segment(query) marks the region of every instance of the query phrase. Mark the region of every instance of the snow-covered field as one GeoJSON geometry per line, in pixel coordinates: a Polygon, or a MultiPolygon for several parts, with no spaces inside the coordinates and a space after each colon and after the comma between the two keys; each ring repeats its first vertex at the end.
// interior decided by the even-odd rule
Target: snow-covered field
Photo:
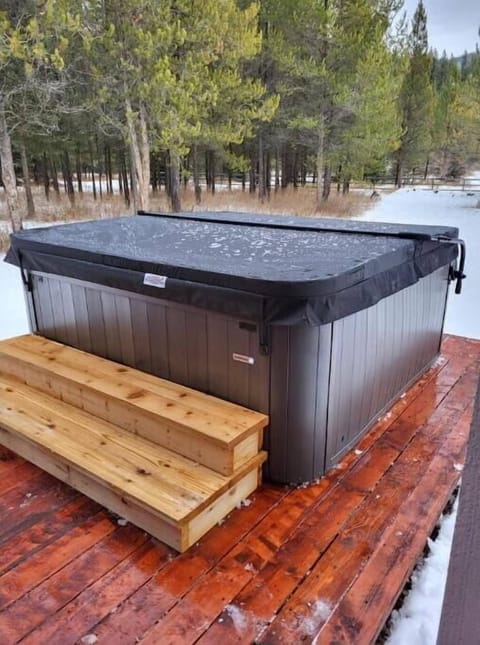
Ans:
{"type": "MultiPolygon", "coordinates": [[[[458,192],[442,191],[438,192],[407,189],[403,189],[383,197],[381,201],[373,204],[371,209],[359,218],[369,220],[429,224],[446,224],[456,226],[460,229],[460,236],[467,241],[467,257],[466,272],[468,276],[461,296],[450,295],[445,326],[445,332],[480,339],[480,192],[473,196],[458,192]]],[[[389,645],[435,645],[455,516],[454,512],[443,521],[441,530],[436,542],[432,544],[432,554],[414,575],[412,591],[408,595],[402,608],[394,617],[394,627],[388,641],[389,645]]],[[[0,339],[28,332],[28,325],[19,270],[0,261],[0,292],[1,296],[0,339]]]]}
{"type": "MultiPolygon", "coordinates": [[[[364,213],[359,219],[414,224],[445,224],[458,227],[460,231],[460,237],[466,241],[467,245],[466,279],[463,284],[462,296],[456,296],[451,288],[445,324],[446,333],[480,339],[480,192],[476,192],[473,196],[461,192],[443,191],[436,193],[430,190],[415,190],[406,188],[385,196],[370,210],[364,213]]],[[[475,175],[480,177],[480,172],[475,175]]]]}

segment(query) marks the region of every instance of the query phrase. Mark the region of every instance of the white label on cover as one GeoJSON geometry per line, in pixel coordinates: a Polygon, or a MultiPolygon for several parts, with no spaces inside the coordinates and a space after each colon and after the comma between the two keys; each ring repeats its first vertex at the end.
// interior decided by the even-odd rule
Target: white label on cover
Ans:
{"type": "Polygon", "coordinates": [[[143,280],[144,285],[152,286],[159,288],[165,288],[166,286],[167,277],[159,275],[147,273],[144,276],[144,282],[143,280]]]}
{"type": "Polygon", "coordinates": [[[250,365],[254,365],[255,361],[256,360],[252,357],[236,353],[233,353],[233,360],[250,365]]]}

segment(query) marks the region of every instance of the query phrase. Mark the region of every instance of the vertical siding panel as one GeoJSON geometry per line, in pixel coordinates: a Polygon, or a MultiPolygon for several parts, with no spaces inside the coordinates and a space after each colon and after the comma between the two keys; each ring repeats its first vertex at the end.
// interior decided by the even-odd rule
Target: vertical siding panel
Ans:
{"type": "Polygon", "coordinates": [[[373,384],[370,377],[371,356],[374,352],[374,345],[375,347],[374,337],[369,334],[369,325],[368,310],[361,311],[361,324],[356,336],[356,345],[361,348],[361,367],[357,365],[362,378],[358,384],[359,392],[358,398],[359,400],[359,411],[357,424],[352,430],[350,440],[356,436],[359,427],[363,427],[369,420],[369,416],[370,398],[373,384]]]}
{"type": "Polygon", "coordinates": [[[249,377],[252,366],[234,360],[232,355],[237,354],[249,356],[249,332],[244,329],[240,329],[238,321],[232,320],[227,320],[227,340],[228,346],[227,355],[228,377],[228,399],[241,405],[248,406],[249,382],[249,377]]]}
{"type": "Polygon", "coordinates": [[[207,313],[208,372],[208,391],[212,394],[221,398],[228,399],[228,344],[227,319],[211,313],[207,313]]]}
{"type": "Polygon", "coordinates": [[[79,348],[89,353],[92,349],[89,320],[86,298],[86,289],[82,286],[73,284],[71,288],[76,324],[78,343],[79,348]]]}
{"type": "Polygon", "coordinates": [[[61,280],[60,284],[65,322],[65,332],[68,340],[68,344],[74,347],[78,347],[79,343],[76,324],[76,318],[71,285],[67,282],[61,280]]]}
{"type": "Polygon", "coordinates": [[[385,349],[387,358],[387,362],[384,382],[385,386],[382,399],[385,405],[388,401],[393,388],[398,366],[398,353],[403,348],[399,348],[396,342],[396,316],[397,312],[396,307],[396,303],[393,295],[392,299],[386,299],[386,330],[385,349]]]}
{"type": "Polygon", "coordinates": [[[40,288],[41,282],[43,278],[33,275],[32,276],[32,294],[36,316],[37,321],[38,331],[40,334],[45,335],[45,331],[47,327],[47,322],[44,317],[44,314],[42,308],[44,306],[40,288]]]}
{"type": "Polygon", "coordinates": [[[288,424],[287,467],[291,481],[295,483],[299,483],[313,479],[315,427],[316,395],[318,354],[319,350],[319,338],[318,327],[291,327],[290,332],[290,352],[288,406],[288,424]]]}
{"type": "Polygon", "coordinates": [[[172,381],[182,384],[188,384],[188,364],[186,346],[186,316],[185,311],[179,308],[166,307],[166,318],[168,339],[167,352],[168,350],[169,369],[170,377],[172,381]]]}
{"type": "Polygon", "coordinates": [[[366,393],[367,409],[366,415],[369,420],[375,415],[376,409],[376,400],[378,395],[379,381],[379,376],[377,368],[379,350],[378,346],[379,342],[378,323],[378,317],[376,308],[372,307],[367,310],[367,333],[369,340],[369,347],[368,358],[369,362],[368,369],[368,390],[366,393]]]}
{"type": "Polygon", "coordinates": [[[100,293],[98,290],[91,288],[86,288],[86,301],[92,350],[93,353],[102,357],[106,357],[107,353],[106,332],[105,324],[103,316],[102,303],[100,293]]]}
{"type": "Polygon", "coordinates": [[[270,356],[263,355],[260,351],[260,344],[259,331],[249,332],[249,344],[248,351],[249,355],[255,358],[255,364],[250,367],[248,385],[248,407],[255,410],[268,414],[269,410],[269,388],[270,356]]]}
{"type": "MultiPolygon", "coordinates": [[[[342,391],[343,361],[344,345],[343,341],[344,333],[344,319],[336,320],[332,325],[332,332],[330,390],[329,394],[326,460],[327,467],[331,466],[335,456],[338,451],[340,430],[342,427],[342,410],[344,401],[342,398],[342,391]]],[[[343,396],[345,399],[345,390],[343,396]]]]}
{"type": "Polygon", "coordinates": [[[388,321],[387,312],[388,300],[383,300],[379,303],[378,314],[378,326],[379,334],[377,347],[379,348],[378,355],[377,374],[378,382],[377,399],[374,405],[379,412],[381,408],[378,402],[382,402],[385,400],[387,379],[387,375],[390,368],[390,364],[393,358],[393,352],[390,339],[388,335],[388,321]]]}
{"type": "Polygon", "coordinates": [[[116,319],[117,319],[120,338],[121,350],[121,362],[132,367],[135,366],[135,354],[130,304],[130,298],[126,296],[115,295],[115,301],[116,319]]]}
{"type": "Polygon", "coordinates": [[[100,294],[103,317],[107,333],[106,334],[106,356],[111,360],[122,363],[122,344],[124,340],[121,336],[117,316],[115,302],[115,297],[111,292],[102,291],[100,294]]]}
{"type": "Polygon", "coordinates": [[[289,480],[289,474],[287,468],[288,433],[290,429],[288,399],[289,401],[289,367],[290,361],[289,328],[282,326],[272,326],[271,331],[271,340],[272,348],[270,360],[270,428],[266,435],[264,444],[269,453],[269,458],[266,469],[268,476],[277,481],[285,482],[289,480]]]}
{"type": "Polygon", "coordinates": [[[188,370],[188,382],[189,386],[204,392],[208,391],[207,347],[207,331],[206,314],[200,311],[196,312],[191,311],[187,314],[185,323],[186,325],[186,346],[188,370]]]}
{"type": "Polygon", "coordinates": [[[149,343],[151,350],[152,370],[154,374],[163,378],[169,379],[170,377],[168,358],[168,340],[166,318],[166,309],[164,305],[149,303],[147,309],[147,313],[149,336],[149,343]]]}
{"type": "Polygon", "coordinates": [[[66,331],[65,315],[63,310],[62,295],[59,281],[53,278],[49,278],[47,282],[50,292],[50,298],[52,305],[53,318],[56,336],[57,340],[63,343],[67,343],[68,341],[66,331]]]}
{"type": "Polygon", "coordinates": [[[136,298],[132,298],[130,301],[133,336],[134,351],[135,357],[135,367],[143,371],[148,372],[152,372],[152,354],[150,344],[150,338],[147,313],[147,303],[136,298]]]}
{"type": "Polygon", "coordinates": [[[316,384],[315,419],[314,442],[313,477],[319,477],[325,470],[325,461],[327,430],[328,403],[330,380],[330,366],[332,330],[332,324],[318,327],[318,337],[319,349],[317,357],[316,384]]]}

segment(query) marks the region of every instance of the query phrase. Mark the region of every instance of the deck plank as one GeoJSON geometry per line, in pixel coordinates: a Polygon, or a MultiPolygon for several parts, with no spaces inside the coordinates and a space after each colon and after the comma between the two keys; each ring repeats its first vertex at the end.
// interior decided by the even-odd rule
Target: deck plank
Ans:
{"type": "Polygon", "coordinates": [[[131,526],[119,528],[105,513],[70,490],[2,449],[0,466],[8,481],[0,498],[4,511],[13,506],[3,538],[0,560],[0,642],[10,645],[25,635],[23,642],[32,645],[46,642],[61,645],[76,644],[86,634],[95,633],[99,643],[200,643],[307,642],[370,643],[377,637],[461,474],[455,465],[463,461],[480,365],[480,342],[456,337],[446,337],[441,358],[364,437],[355,451],[348,453],[338,467],[312,487],[291,489],[265,485],[254,494],[251,506],[237,510],[186,553],[178,555],[131,526]],[[16,480],[23,471],[26,479],[16,480]]]}

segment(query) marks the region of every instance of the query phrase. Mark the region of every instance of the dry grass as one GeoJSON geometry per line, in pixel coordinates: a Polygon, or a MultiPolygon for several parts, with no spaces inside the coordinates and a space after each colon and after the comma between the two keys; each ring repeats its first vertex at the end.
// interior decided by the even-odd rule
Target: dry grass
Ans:
{"type": "Polygon", "coordinates": [[[7,249],[9,244],[9,234],[6,229],[0,229],[0,253],[4,253],[7,249]]]}
{"type": "Polygon", "coordinates": [[[243,211],[274,214],[291,214],[307,216],[342,217],[351,217],[363,211],[370,203],[370,198],[364,194],[356,193],[351,193],[345,196],[333,192],[328,201],[324,203],[320,209],[317,208],[315,191],[315,187],[302,187],[297,189],[291,188],[272,193],[270,199],[261,203],[256,195],[239,190],[218,192],[214,195],[204,193],[201,206],[195,206],[191,191],[186,192],[184,198],[184,208],[190,210],[220,210],[243,211]]]}
{"type": "MultiPolygon", "coordinates": [[[[181,192],[183,211],[233,211],[275,214],[291,214],[307,216],[342,217],[351,217],[360,213],[370,205],[370,198],[365,194],[353,192],[345,196],[333,193],[328,201],[323,204],[321,209],[316,208],[315,187],[292,188],[272,193],[270,199],[261,203],[256,195],[236,189],[229,191],[222,188],[213,195],[203,190],[201,206],[196,205],[192,188],[188,187],[181,192]]],[[[102,199],[94,200],[91,193],[76,194],[74,205],[63,193],[59,196],[53,193],[47,201],[42,188],[34,187],[34,197],[36,212],[35,221],[50,222],[108,218],[131,213],[121,195],[104,195],[102,199]]],[[[3,191],[0,195],[0,251],[5,251],[8,246],[8,227],[5,200],[3,191]]],[[[170,211],[168,200],[164,192],[152,194],[150,207],[152,211],[170,211]]]]}

